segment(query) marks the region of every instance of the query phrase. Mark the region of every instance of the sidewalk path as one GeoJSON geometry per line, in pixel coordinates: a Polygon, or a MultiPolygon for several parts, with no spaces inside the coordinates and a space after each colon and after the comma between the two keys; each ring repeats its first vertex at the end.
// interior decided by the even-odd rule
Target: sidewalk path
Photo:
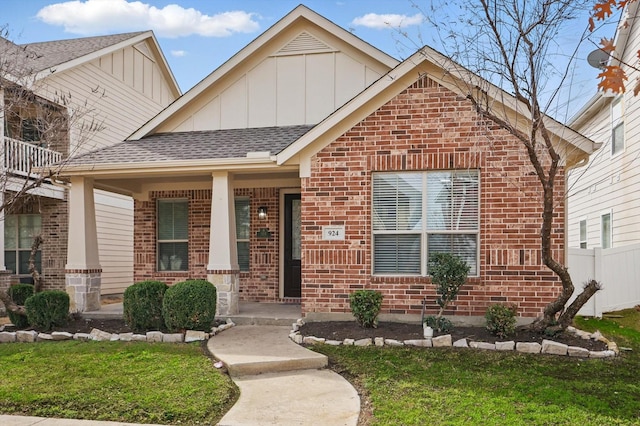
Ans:
{"type": "Polygon", "coordinates": [[[292,425],[356,426],[360,409],[360,399],[355,389],[340,375],[324,368],[327,364],[326,357],[295,344],[287,337],[291,327],[273,326],[235,326],[210,339],[207,346],[214,357],[224,362],[232,378],[240,390],[240,398],[220,422],[220,426],[261,425],[285,426],[292,425]]]}

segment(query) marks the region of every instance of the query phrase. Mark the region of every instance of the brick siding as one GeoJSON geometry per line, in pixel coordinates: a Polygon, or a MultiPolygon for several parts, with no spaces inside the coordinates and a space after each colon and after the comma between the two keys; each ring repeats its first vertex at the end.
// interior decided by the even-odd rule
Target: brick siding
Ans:
{"type": "MultiPolygon", "coordinates": [[[[172,284],[189,279],[206,279],[207,273],[212,190],[181,190],[179,191],[152,191],[148,201],[135,200],[134,225],[134,282],[152,279],[172,284]],[[157,271],[156,245],[157,241],[156,226],[156,204],[158,199],[187,199],[189,204],[189,271],[181,272],[157,271]]],[[[250,189],[237,189],[234,195],[238,197],[248,197],[250,201],[250,272],[240,272],[240,300],[245,301],[276,302],[278,297],[279,279],[279,253],[278,249],[279,221],[278,211],[279,195],[279,188],[252,188],[250,189]],[[258,206],[267,206],[268,216],[266,220],[258,220],[257,215],[258,206]],[[272,236],[267,239],[259,239],[256,235],[260,228],[268,228],[272,236]]]]}
{"type": "MultiPolygon", "coordinates": [[[[482,119],[473,109],[470,102],[424,77],[315,155],[311,164],[311,177],[302,179],[302,312],[349,312],[348,294],[357,289],[370,288],[384,293],[383,313],[404,314],[420,314],[423,297],[427,298],[428,313],[436,312],[434,287],[426,277],[385,277],[372,275],[371,185],[372,172],[471,168],[480,170],[480,191],[479,276],[470,278],[446,314],[483,316],[488,306],[500,302],[516,302],[521,316],[538,316],[546,304],[558,294],[560,286],[554,274],[540,260],[541,190],[524,148],[516,139],[492,123],[482,119]],[[345,241],[322,241],[323,225],[345,225],[345,241]]],[[[564,213],[564,173],[561,169],[556,181],[558,195],[553,229],[554,253],[557,259],[563,259],[564,213]]]]}

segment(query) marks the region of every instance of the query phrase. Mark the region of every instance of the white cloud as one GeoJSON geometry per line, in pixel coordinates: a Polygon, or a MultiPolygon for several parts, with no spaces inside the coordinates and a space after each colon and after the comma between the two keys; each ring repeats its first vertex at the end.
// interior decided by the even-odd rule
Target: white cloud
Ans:
{"type": "Polygon", "coordinates": [[[183,57],[187,55],[187,52],[184,50],[171,50],[171,55],[175,57],[183,57]]]}
{"type": "Polygon", "coordinates": [[[416,25],[421,25],[424,21],[424,15],[419,13],[415,15],[411,16],[395,14],[380,14],[370,13],[356,18],[352,21],[352,25],[361,26],[376,29],[401,28],[416,25]]]}
{"type": "Polygon", "coordinates": [[[152,29],[158,36],[172,38],[193,35],[198,35],[208,37],[225,37],[237,32],[248,33],[259,30],[259,24],[253,19],[255,14],[242,11],[229,11],[210,16],[192,8],[187,9],[175,4],[170,4],[160,9],[140,1],[114,0],[75,0],[52,4],[41,9],[37,14],[37,18],[48,24],[64,27],[65,31],[76,34],[85,35],[96,34],[117,31],[134,31],[152,29]]]}

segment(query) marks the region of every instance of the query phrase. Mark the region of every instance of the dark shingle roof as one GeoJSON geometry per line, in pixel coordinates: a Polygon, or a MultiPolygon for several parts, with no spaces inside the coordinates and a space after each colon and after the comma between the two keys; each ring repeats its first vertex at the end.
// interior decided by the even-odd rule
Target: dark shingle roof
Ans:
{"type": "Polygon", "coordinates": [[[205,159],[246,158],[248,152],[268,152],[273,156],[308,132],[314,126],[310,125],[237,129],[162,133],[148,136],[139,140],[127,141],[73,158],[67,163],[72,166],[77,165],[156,162],[205,159]]]}
{"type": "Polygon", "coordinates": [[[33,71],[41,71],[97,51],[137,36],[144,32],[132,32],[128,33],[90,37],[24,44],[20,46],[30,53],[30,61],[33,71]]]}

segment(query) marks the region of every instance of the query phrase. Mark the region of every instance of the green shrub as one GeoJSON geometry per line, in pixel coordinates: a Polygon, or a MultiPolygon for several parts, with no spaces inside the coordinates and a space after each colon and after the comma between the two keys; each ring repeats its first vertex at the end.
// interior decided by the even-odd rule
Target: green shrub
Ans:
{"type": "Polygon", "coordinates": [[[164,282],[148,280],[136,283],[127,288],[124,293],[123,302],[123,317],[127,325],[135,331],[163,330],[165,325],[162,313],[162,306],[164,294],[168,287],[164,282]]]}
{"type": "Polygon", "coordinates": [[[497,304],[489,307],[485,313],[486,325],[487,329],[493,334],[501,338],[505,338],[509,335],[514,333],[515,329],[516,321],[517,306],[513,304],[509,305],[497,304]]]}
{"type": "Polygon", "coordinates": [[[452,322],[448,319],[444,317],[440,316],[441,317],[435,316],[428,316],[424,318],[424,324],[430,327],[435,331],[441,333],[446,333],[450,332],[453,328],[452,322]]]}
{"type": "Polygon", "coordinates": [[[466,281],[470,268],[464,260],[450,253],[442,252],[435,252],[430,256],[429,263],[429,273],[432,282],[436,287],[436,291],[438,295],[436,302],[440,308],[437,317],[441,317],[444,310],[448,304],[456,298],[460,288],[466,281]]]}
{"type": "Polygon", "coordinates": [[[215,318],[217,297],[215,286],[206,280],[190,280],[175,284],[167,289],[164,295],[162,312],[166,326],[169,331],[194,330],[209,331],[215,318]]]}
{"type": "MultiPolygon", "coordinates": [[[[34,294],[34,287],[30,284],[14,284],[8,288],[8,294],[13,302],[20,306],[24,306],[26,299],[30,297],[34,294]]],[[[28,327],[29,323],[27,318],[25,315],[21,315],[8,311],[8,315],[11,322],[16,328],[21,329],[28,327]]]]}
{"type": "Polygon", "coordinates": [[[66,292],[57,290],[46,291],[40,292],[28,298],[25,302],[25,307],[29,324],[34,327],[48,332],[53,326],[65,326],[69,315],[69,305],[70,303],[69,296],[66,292]]]}
{"type": "Polygon", "coordinates": [[[378,320],[377,320],[382,304],[383,296],[380,292],[372,290],[357,290],[349,295],[350,305],[351,310],[359,325],[366,328],[373,328],[377,327],[378,320]]]}

